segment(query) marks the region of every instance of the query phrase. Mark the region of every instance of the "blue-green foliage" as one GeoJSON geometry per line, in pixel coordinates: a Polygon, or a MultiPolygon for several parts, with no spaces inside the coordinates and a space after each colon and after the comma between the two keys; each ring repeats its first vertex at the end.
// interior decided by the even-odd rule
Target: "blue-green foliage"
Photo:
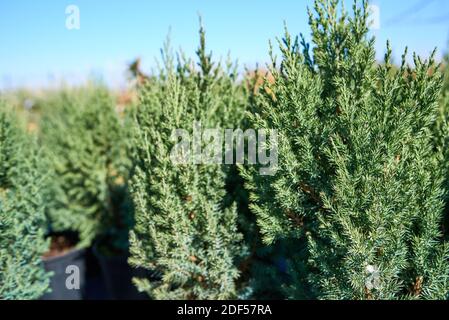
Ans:
{"type": "Polygon", "coordinates": [[[375,62],[374,39],[368,38],[368,17],[367,2],[355,3],[352,15],[338,8],[339,0],[315,1],[314,12],[310,12],[313,46],[293,38],[287,33],[280,43],[282,58],[278,68],[273,58],[273,83],[266,83],[253,109],[252,122],[256,128],[277,129],[279,134],[279,169],[273,177],[258,176],[258,170],[247,170],[245,174],[251,194],[252,208],[257,215],[260,228],[266,242],[271,243],[284,239],[299,239],[307,248],[290,257],[289,268],[292,282],[287,291],[290,298],[315,297],[325,299],[442,299],[447,297],[449,286],[448,246],[442,242],[443,171],[440,165],[441,153],[433,148],[433,129],[437,116],[442,79],[432,58],[425,62],[415,56],[413,67],[407,65],[404,58],[399,69],[392,68],[391,51],[388,46],[384,64],[380,65],[375,62]]]}
{"type": "Polygon", "coordinates": [[[225,186],[227,169],[223,165],[211,164],[176,164],[171,161],[170,152],[177,141],[170,138],[174,129],[184,129],[192,134],[194,120],[201,121],[203,128],[234,127],[243,112],[245,100],[241,87],[237,85],[235,67],[230,63],[226,69],[212,62],[211,56],[205,52],[204,33],[201,30],[201,45],[198,51],[199,69],[195,68],[193,61],[181,58],[176,67],[167,45],[164,56],[164,66],[158,77],[143,87],[141,94],[141,101],[136,114],[135,160],[136,168],[132,183],[132,193],[135,209],[136,225],[131,234],[131,265],[158,270],[162,275],[161,280],[135,279],[137,286],[156,299],[228,299],[237,297],[239,272],[237,262],[244,252],[242,236],[238,231],[236,205],[225,205],[225,186]]]}
{"type": "MultiPolygon", "coordinates": [[[[446,190],[449,190],[449,52],[445,55],[443,65],[444,79],[440,103],[440,113],[435,128],[435,145],[437,149],[443,153],[443,159],[441,166],[445,173],[444,185],[446,190]]],[[[449,240],[449,192],[446,192],[445,221],[445,235],[449,240]]]]}
{"type": "Polygon", "coordinates": [[[38,169],[39,161],[35,145],[18,126],[16,118],[0,102],[0,299],[37,299],[47,290],[49,282],[49,275],[44,271],[41,259],[42,254],[48,249],[48,243],[44,238],[46,225],[44,211],[44,205],[41,193],[44,179],[38,169]]]}

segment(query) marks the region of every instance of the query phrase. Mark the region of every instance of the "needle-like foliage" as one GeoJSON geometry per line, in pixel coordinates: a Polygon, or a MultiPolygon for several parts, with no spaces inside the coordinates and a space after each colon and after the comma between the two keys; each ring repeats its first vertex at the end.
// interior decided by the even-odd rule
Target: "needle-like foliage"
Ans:
{"type": "Polygon", "coordinates": [[[163,55],[164,65],[156,80],[150,82],[142,89],[141,100],[136,116],[135,160],[136,168],[132,183],[132,193],[135,210],[136,225],[131,235],[131,265],[158,270],[162,276],[160,280],[136,279],[137,286],[156,299],[226,299],[238,297],[237,282],[239,276],[237,261],[244,251],[242,236],[238,231],[236,205],[225,205],[225,185],[227,169],[222,164],[186,163],[176,163],[169,155],[178,141],[172,137],[174,129],[182,129],[192,135],[195,120],[201,123],[202,128],[233,128],[242,114],[245,101],[241,87],[237,85],[237,75],[234,64],[229,63],[226,68],[214,63],[210,54],[206,52],[204,32],[201,28],[200,37],[201,44],[198,50],[198,68],[191,59],[185,59],[181,54],[176,65],[167,43],[163,55]]]}
{"type": "Polygon", "coordinates": [[[404,58],[399,69],[393,69],[389,45],[382,65],[375,62],[374,39],[368,37],[369,15],[367,1],[354,2],[352,15],[339,8],[339,0],[315,0],[314,11],[309,12],[309,23],[312,30],[312,45],[291,37],[287,32],[280,43],[281,63],[277,66],[274,57],[272,69],[273,83],[266,83],[253,110],[252,121],[256,128],[277,129],[279,137],[279,168],[273,177],[259,176],[257,170],[246,172],[253,205],[265,242],[271,243],[280,239],[302,239],[308,250],[298,250],[297,256],[290,257],[290,268],[293,282],[289,290],[290,298],[314,297],[325,299],[445,299],[449,290],[448,246],[442,242],[443,171],[439,164],[441,153],[433,148],[433,129],[437,116],[442,79],[432,56],[427,62],[414,55],[414,67],[408,66],[404,58]],[[298,277],[298,270],[305,271],[306,277],[298,277]]]}

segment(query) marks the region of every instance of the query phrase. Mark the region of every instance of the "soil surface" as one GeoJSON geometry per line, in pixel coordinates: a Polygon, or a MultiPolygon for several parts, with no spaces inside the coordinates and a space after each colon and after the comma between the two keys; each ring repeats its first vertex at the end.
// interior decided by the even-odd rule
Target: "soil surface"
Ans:
{"type": "Polygon", "coordinates": [[[44,252],[43,258],[49,258],[63,255],[71,250],[76,247],[77,241],[74,236],[67,234],[55,234],[50,236],[50,245],[49,249],[45,254],[44,252]]]}

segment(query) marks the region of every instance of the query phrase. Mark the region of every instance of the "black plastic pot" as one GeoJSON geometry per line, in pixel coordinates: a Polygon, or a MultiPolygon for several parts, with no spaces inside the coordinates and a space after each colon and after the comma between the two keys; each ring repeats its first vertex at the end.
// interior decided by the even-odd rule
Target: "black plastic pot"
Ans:
{"type": "Polygon", "coordinates": [[[139,269],[135,269],[130,267],[127,261],[128,259],[128,255],[114,256],[109,256],[102,254],[97,245],[93,245],[93,252],[97,259],[101,268],[106,288],[109,294],[109,298],[115,300],[143,300],[148,299],[147,295],[138,291],[132,281],[132,277],[141,277],[145,276],[145,272],[139,269]]]}
{"type": "Polygon", "coordinates": [[[44,266],[47,271],[53,272],[53,276],[51,277],[50,284],[51,292],[45,294],[41,299],[44,300],[82,300],[84,296],[85,286],[85,275],[86,271],[85,260],[85,249],[74,249],[64,255],[43,259],[44,266]],[[66,283],[67,278],[74,274],[73,270],[70,266],[76,266],[79,271],[79,289],[73,289],[67,288],[66,283]]]}

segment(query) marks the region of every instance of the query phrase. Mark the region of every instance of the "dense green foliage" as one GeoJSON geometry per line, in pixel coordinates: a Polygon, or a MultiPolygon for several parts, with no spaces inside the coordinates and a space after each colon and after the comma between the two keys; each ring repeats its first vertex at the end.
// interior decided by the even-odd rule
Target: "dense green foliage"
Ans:
{"type": "Polygon", "coordinates": [[[57,94],[45,104],[41,125],[41,139],[45,152],[51,176],[46,194],[50,224],[52,232],[74,231],[79,233],[81,247],[90,245],[97,236],[113,232],[117,247],[126,249],[127,231],[132,222],[129,210],[122,205],[126,203],[126,184],[129,167],[126,143],[126,131],[115,109],[114,101],[107,89],[95,85],[77,90],[67,90],[57,94]]]}
{"type": "MultiPolygon", "coordinates": [[[[445,173],[444,185],[446,190],[449,190],[449,51],[445,57],[443,64],[444,69],[444,79],[440,105],[440,113],[435,128],[436,135],[435,140],[435,144],[437,147],[444,155],[441,165],[445,173]]],[[[449,192],[446,192],[445,221],[444,227],[445,231],[445,235],[449,240],[449,192]]]]}
{"type": "Polygon", "coordinates": [[[138,105],[130,107],[135,92],[128,91],[125,114],[118,112],[118,100],[110,90],[97,84],[47,93],[41,98],[30,98],[27,91],[17,92],[10,97],[18,116],[29,121],[28,131],[36,133],[36,142],[20,127],[20,121],[0,102],[0,299],[37,299],[48,290],[49,274],[44,271],[41,257],[53,243],[45,237],[74,232],[79,236],[78,247],[89,247],[96,241],[102,253],[122,256],[129,254],[129,264],[140,272],[133,280],[138,289],[157,299],[449,299],[449,184],[449,52],[441,66],[435,63],[433,53],[427,61],[414,55],[412,64],[407,63],[406,51],[399,66],[392,63],[392,51],[388,43],[383,63],[375,60],[374,38],[370,38],[368,2],[355,0],[351,13],[342,6],[343,0],[316,0],[309,16],[311,44],[303,36],[293,38],[286,29],[284,37],[278,41],[280,61],[270,49],[271,62],[264,78],[256,69],[240,77],[237,64],[229,60],[217,63],[206,49],[204,29],[200,28],[200,44],[194,59],[188,58],[181,52],[174,56],[168,41],[162,51],[162,65],[156,74],[146,75],[141,71],[138,58],[130,67],[139,96],[138,105]],[[225,153],[224,129],[277,131],[278,143],[268,139],[269,152],[277,152],[279,161],[273,175],[261,175],[262,164],[223,164],[225,153]],[[223,153],[215,158],[211,148],[218,143],[223,153]],[[223,135],[218,138],[207,129],[219,129],[223,135]]]}
{"type": "Polygon", "coordinates": [[[415,57],[415,67],[406,66],[405,57],[399,69],[392,69],[391,50],[387,50],[384,64],[378,65],[375,61],[374,40],[368,37],[368,10],[365,2],[359,7],[354,3],[353,16],[338,8],[339,1],[322,1],[315,2],[315,13],[309,12],[313,46],[293,38],[287,32],[280,45],[282,57],[280,68],[276,68],[274,58],[271,70],[274,80],[273,85],[267,82],[253,109],[252,121],[255,127],[277,129],[279,136],[279,168],[273,177],[259,176],[256,170],[247,170],[248,187],[251,191],[252,206],[266,243],[272,243],[280,239],[300,239],[306,246],[307,250],[299,250],[296,256],[290,257],[290,270],[292,283],[288,291],[290,298],[353,299],[443,299],[447,297],[449,284],[448,246],[441,241],[441,227],[444,190],[442,184],[444,173],[440,165],[441,153],[433,148],[433,128],[437,117],[441,78],[432,58],[427,62],[415,57]]]}
{"type": "Polygon", "coordinates": [[[206,53],[204,33],[201,28],[201,44],[197,53],[199,69],[195,68],[194,61],[180,58],[176,67],[167,44],[164,56],[164,66],[158,78],[144,87],[141,93],[141,102],[136,115],[135,161],[136,167],[132,185],[132,193],[135,209],[136,225],[131,235],[131,265],[158,270],[162,275],[160,281],[151,282],[146,279],[135,279],[139,289],[147,291],[154,299],[224,299],[238,297],[237,282],[239,274],[236,264],[244,252],[242,237],[237,228],[237,213],[235,205],[225,205],[226,168],[217,164],[174,163],[169,155],[177,141],[171,136],[174,129],[183,129],[192,134],[194,121],[200,121],[203,128],[234,127],[243,111],[245,99],[236,81],[235,65],[229,63],[225,69],[212,61],[211,55],[206,53]]]}
{"type": "Polygon", "coordinates": [[[46,229],[43,200],[40,193],[40,189],[43,185],[44,179],[39,175],[37,154],[35,144],[21,130],[16,119],[6,108],[4,104],[0,103],[0,299],[34,299],[39,297],[47,290],[50,276],[44,272],[40,256],[48,249],[48,242],[43,239],[46,229]]]}
{"type": "Polygon", "coordinates": [[[444,74],[443,91],[444,93],[449,92],[449,49],[448,47],[448,52],[445,54],[444,59],[444,74]]]}

